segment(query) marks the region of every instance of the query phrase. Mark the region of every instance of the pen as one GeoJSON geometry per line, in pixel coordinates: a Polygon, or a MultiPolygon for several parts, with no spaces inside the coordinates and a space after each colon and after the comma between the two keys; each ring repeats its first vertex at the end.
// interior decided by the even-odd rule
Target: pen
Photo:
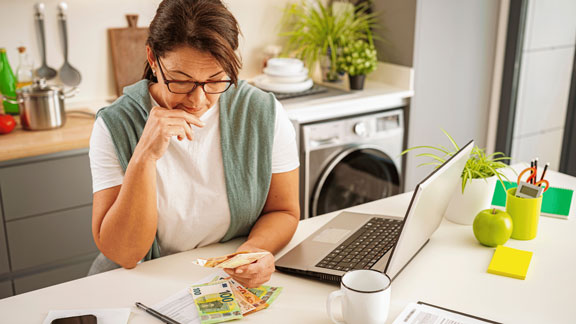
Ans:
{"type": "MultiPolygon", "coordinates": [[[[533,168],[534,166],[534,162],[533,160],[529,163],[531,163],[530,166],[530,168],[533,168]]],[[[532,182],[532,177],[530,177],[528,181],[531,185],[532,182]]],[[[532,176],[533,172],[534,171],[530,171],[530,175],[532,176]]]]}
{"type": "Polygon", "coordinates": [[[549,163],[546,163],[546,164],[543,171],[540,181],[542,181],[543,180],[546,173],[547,169],[549,165],[549,163]]]}
{"type": "Polygon", "coordinates": [[[146,306],[139,302],[134,303],[138,308],[142,309],[147,312],[147,313],[168,324],[182,324],[179,322],[174,320],[167,316],[160,313],[153,309],[146,306]]]}
{"type": "Polygon", "coordinates": [[[533,185],[534,184],[536,184],[536,180],[539,180],[537,179],[538,177],[538,159],[537,157],[535,161],[534,159],[534,178],[532,178],[533,185]]]}

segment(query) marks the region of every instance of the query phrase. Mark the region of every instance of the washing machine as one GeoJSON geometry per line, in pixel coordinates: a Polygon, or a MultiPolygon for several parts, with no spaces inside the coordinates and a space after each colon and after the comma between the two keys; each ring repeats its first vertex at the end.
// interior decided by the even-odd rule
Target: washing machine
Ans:
{"type": "Polygon", "coordinates": [[[401,154],[403,146],[404,130],[403,108],[379,111],[361,115],[347,116],[342,118],[319,121],[308,124],[300,125],[300,159],[301,163],[300,186],[301,218],[303,219],[354,206],[401,193],[402,187],[402,159],[401,154]]]}

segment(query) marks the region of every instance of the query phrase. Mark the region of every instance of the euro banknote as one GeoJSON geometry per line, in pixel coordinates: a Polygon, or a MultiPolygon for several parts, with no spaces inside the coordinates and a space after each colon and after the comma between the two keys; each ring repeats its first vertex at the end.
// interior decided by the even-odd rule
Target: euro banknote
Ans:
{"type": "Polygon", "coordinates": [[[222,256],[205,259],[200,258],[192,262],[196,264],[204,267],[227,268],[235,268],[247,264],[249,264],[271,254],[268,252],[238,252],[222,256]]]}
{"type": "Polygon", "coordinates": [[[228,280],[219,280],[203,284],[195,285],[190,288],[190,292],[192,295],[198,311],[201,323],[204,324],[218,323],[242,318],[242,312],[230,283],[228,280]]]}
{"type": "Polygon", "coordinates": [[[281,293],[283,288],[281,287],[276,287],[266,286],[265,285],[255,288],[248,288],[249,291],[265,302],[269,305],[271,305],[280,294],[281,293]]]}

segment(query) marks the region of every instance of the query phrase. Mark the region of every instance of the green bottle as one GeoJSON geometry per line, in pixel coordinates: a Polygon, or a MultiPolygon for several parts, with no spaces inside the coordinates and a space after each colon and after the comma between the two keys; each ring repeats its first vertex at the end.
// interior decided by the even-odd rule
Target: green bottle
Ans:
{"type": "MultiPolygon", "coordinates": [[[[16,78],[9,64],[5,48],[0,48],[0,93],[5,96],[15,99],[16,97],[16,78]]],[[[19,114],[19,108],[17,104],[13,104],[3,100],[4,111],[6,114],[17,115],[19,114]]]]}

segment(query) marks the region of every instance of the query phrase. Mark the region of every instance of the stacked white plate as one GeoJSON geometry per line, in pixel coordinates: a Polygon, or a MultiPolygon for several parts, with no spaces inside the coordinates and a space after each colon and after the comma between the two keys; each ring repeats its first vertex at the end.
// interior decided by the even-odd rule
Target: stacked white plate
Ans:
{"type": "Polygon", "coordinates": [[[286,93],[301,92],[309,89],[313,86],[313,82],[308,76],[308,69],[306,68],[301,60],[289,58],[272,58],[267,61],[267,66],[264,70],[264,74],[258,76],[254,78],[254,85],[264,90],[280,93],[286,93]]]}

